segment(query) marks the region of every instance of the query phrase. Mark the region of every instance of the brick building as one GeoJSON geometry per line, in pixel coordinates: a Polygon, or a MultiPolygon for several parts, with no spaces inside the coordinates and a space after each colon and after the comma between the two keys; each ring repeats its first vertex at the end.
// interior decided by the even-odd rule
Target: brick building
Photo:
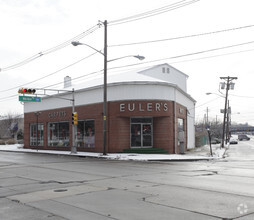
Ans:
{"type": "MultiPolygon", "coordinates": [[[[189,148],[194,148],[195,144],[194,116],[195,114],[195,100],[188,94],[186,85],[188,76],[168,64],[162,64],[148,68],[122,73],[108,75],[107,91],[108,95],[107,114],[107,136],[106,151],[110,153],[117,152],[123,152],[124,149],[147,148],[161,148],[165,150],[169,153],[182,153],[189,148]]],[[[72,107],[71,102],[67,100],[73,98],[71,93],[67,92],[42,98],[42,102],[38,103],[26,102],[24,106],[24,130],[25,136],[24,147],[38,149],[71,150],[72,145],[72,107]]],[[[103,77],[94,78],[75,85],[67,78],[69,84],[67,89],[75,88],[75,112],[78,112],[78,121],[77,130],[75,136],[77,151],[103,152],[103,77]]]]}

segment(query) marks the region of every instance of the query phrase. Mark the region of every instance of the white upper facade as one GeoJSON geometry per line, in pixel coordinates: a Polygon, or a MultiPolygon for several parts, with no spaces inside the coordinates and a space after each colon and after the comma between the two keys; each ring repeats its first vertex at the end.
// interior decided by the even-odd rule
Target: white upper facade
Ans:
{"type": "MultiPolygon", "coordinates": [[[[171,100],[183,105],[183,106],[190,107],[195,104],[195,100],[191,96],[187,94],[187,75],[167,64],[161,64],[148,68],[144,68],[137,71],[132,71],[113,74],[108,74],[107,81],[107,100],[110,101],[139,100],[171,100]]],[[[103,101],[103,74],[100,75],[73,86],[75,90],[75,106],[99,103],[103,101]]],[[[24,105],[24,113],[69,107],[71,107],[71,101],[66,100],[66,98],[72,100],[72,93],[63,93],[54,96],[44,97],[42,98],[42,102],[26,102],[24,105]]],[[[66,90],[72,90],[72,86],[71,87],[66,88],[66,90]]],[[[69,83],[70,86],[73,83],[69,83]]]]}

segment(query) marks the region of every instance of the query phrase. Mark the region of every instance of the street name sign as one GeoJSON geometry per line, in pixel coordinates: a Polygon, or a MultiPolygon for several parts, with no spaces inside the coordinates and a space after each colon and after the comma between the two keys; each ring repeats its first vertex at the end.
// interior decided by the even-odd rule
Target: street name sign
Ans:
{"type": "Polygon", "coordinates": [[[37,97],[25,96],[19,96],[19,101],[24,102],[41,102],[41,97],[37,97]]]}

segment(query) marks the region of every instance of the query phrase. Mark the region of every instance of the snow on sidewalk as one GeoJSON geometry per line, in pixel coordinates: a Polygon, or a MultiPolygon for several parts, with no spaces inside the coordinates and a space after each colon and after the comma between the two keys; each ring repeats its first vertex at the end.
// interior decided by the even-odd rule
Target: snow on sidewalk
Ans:
{"type": "Polygon", "coordinates": [[[214,152],[213,157],[210,156],[206,146],[202,147],[202,149],[203,153],[199,152],[201,148],[197,148],[192,151],[188,152],[185,154],[146,154],[124,153],[109,153],[106,155],[101,154],[103,153],[83,152],[72,153],[69,151],[43,150],[27,149],[23,149],[23,145],[17,144],[13,145],[0,145],[0,151],[18,152],[41,153],[49,154],[64,155],[84,157],[89,157],[109,159],[116,160],[124,160],[147,161],[189,161],[204,160],[219,159],[224,157],[225,152],[226,148],[222,149],[219,148],[214,152]]]}

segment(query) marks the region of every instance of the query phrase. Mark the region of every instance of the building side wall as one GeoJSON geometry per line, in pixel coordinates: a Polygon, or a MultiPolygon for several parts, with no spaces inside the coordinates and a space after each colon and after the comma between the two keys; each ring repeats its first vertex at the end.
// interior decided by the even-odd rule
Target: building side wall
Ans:
{"type": "Polygon", "coordinates": [[[176,90],[176,97],[177,103],[181,104],[181,105],[186,107],[188,112],[187,113],[187,134],[188,138],[187,143],[187,149],[191,149],[195,148],[195,102],[190,99],[180,92],[176,90]]]}

